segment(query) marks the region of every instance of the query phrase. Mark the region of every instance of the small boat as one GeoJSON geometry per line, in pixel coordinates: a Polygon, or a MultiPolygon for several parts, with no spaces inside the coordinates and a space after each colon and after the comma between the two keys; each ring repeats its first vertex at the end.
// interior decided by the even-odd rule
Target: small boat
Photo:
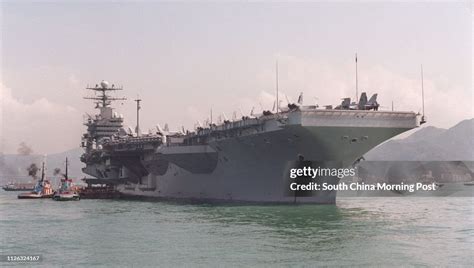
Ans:
{"type": "Polygon", "coordinates": [[[56,201],[79,201],[80,199],[80,195],[75,191],[63,191],[59,192],[59,191],[55,193],[52,198],[56,201]]]}
{"type": "Polygon", "coordinates": [[[68,160],[66,157],[66,171],[62,180],[61,178],[61,183],[60,188],[56,191],[52,197],[54,201],[78,201],[80,200],[80,196],[78,192],[75,188],[72,183],[72,180],[68,178],[68,160]]]}
{"type": "Polygon", "coordinates": [[[32,192],[21,193],[17,196],[18,198],[19,199],[32,199],[51,198],[53,195],[53,191],[50,182],[47,180],[45,180],[45,172],[44,163],[43,161],[42,170],[42,175],[41,180],[38,181],[35,186],[32,192]]]}
{"type": "Polygon", "coordinates": [[[3,190],[8,191],[24,191],[33,190],[35,186],[35,183],[16,183],[10,182],[2,187],[3,190]]]}
{"type": "Polygon", "coordinates": [[[37,199],[46,198],[50,198],[54,195],[52,193],[50,194],[44,194],[40,192],[40,193],[32,191],[33,192],[22,193],[17,196],[19,200],[20,199],[37,199]]]}

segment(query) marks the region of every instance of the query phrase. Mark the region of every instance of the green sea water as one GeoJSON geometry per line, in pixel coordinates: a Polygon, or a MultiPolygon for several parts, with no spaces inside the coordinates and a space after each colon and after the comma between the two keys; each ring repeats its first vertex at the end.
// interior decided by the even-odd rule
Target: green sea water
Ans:
{"type": "MultiPolygon", "coordinates": [[[[385,266],[473,266],[474,238],[474,197],[340,197],[335,205],[223,205],[111,200],[84,200],[73,202],[57,202],[50,200],[17,200],[15,192],[0,192],[0,220],[1,254],[41,254],[42,262],[26,264],[32,266],[56,267],[60,266],[77,267],[103,266],[108,267],[166,267],[185,266],[190,267],[215,266],[385,266]]],[[[0,265],[26,266],[2,262],[0,265]]]]}

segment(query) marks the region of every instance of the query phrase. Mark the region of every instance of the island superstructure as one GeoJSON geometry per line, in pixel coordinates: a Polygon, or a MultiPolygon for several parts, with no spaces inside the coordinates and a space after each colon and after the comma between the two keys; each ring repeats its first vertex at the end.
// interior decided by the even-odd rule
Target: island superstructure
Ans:
{"type": "MultiPolygon", "coordinates": [[[[107,92],[119,89],[104,82],[89,89],[99,92],[100,96],[94,98],[99,114],[89,117],[85,123],[87,130],[81,141],[85,151],[80,160],[87,165],[82,171],[94,177],[114,184],[123,195],[176,199],[199,200],[226,202],[233,201],[266,202],[335,203],[336,191],[313,191],[309,194],[293,195],[288,193],[289,184],[288,169],[302,164],[320,167],[349,167],[375,146],[397,135],[420,125],[420,115],[413,112],[389,111],[379,111],[376,97],[368,101],[363,93],[358,104],[352,105],[345,100],[336,108],[301,105],[302,101],[277,110],[277,112],[264,111],[261,115],[243,116],[237,120],[225,120],[219,124],[211,123],[191,131],[180,131],[172,132],[159,126],[146,135],[123,126],[123,117],[114,112],[111,103],[120,98],[112,98],[107,92]]],[[[337,177],[320,178],[327,183],[336,184],[340,181],[337,177]]]]}

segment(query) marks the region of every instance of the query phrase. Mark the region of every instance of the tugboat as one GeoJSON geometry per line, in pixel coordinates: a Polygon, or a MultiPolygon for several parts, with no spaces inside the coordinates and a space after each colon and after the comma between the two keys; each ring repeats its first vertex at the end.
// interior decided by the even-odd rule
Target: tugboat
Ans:
{"type": "Polygon", "coordinates": [[[66,157],[66,169],[63,180],[62,178],[61,180],[61,184],[59,189],[54,194],[52,198],[56,201],[79,201],[80,199],[80,195],[72,185],[72,180],[68,178],[68,160],[66,157]]]}
{"type": "Polygon", "coordinates": [[[45,165],[43,161],[42,166],[42,174],[41,178],[36,184],[32,192],[22,193],[18,195],[18,199],[34,199],[47,198],[51,198],[53,195],[53,191],[50,182],[47,180],[45,180],[45,165]]]}

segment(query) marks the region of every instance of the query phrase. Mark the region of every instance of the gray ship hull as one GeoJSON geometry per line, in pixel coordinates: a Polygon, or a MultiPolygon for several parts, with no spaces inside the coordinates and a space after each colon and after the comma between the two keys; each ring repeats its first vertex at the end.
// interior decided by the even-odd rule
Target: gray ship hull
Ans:
{"type": "MultiPolygon", "coordinates": [[[[419,126],[418,117],[413,113],[362,111],[319,111],[317,112],[297,112],[290,115],[284,120],[269,119],[261,124],[261,131],[252,134],[212,141],[206,145],[188,146],[172,146],[162,145],[156,151],[141,158],[141,165],[150,173],[140,178],[139,182],[119,185],[117,189],[126,195],[158,198],[236,202],[309,203],[332,204],[336,202],[336,191],[312,191],[301,196],[290,191],[288,173],[289,169],[298,165],[298,159],[301,155],[314,166],[338,168],[348,167],[372,148],[396,135],[419,126]]],[[[336,177],[326,177],[317,182],[336,185],[340,180],[336,177]]],[[[122,177],[130,177],[131,164],[127,169],[126,161],[122,161],[122,177]]]]}

